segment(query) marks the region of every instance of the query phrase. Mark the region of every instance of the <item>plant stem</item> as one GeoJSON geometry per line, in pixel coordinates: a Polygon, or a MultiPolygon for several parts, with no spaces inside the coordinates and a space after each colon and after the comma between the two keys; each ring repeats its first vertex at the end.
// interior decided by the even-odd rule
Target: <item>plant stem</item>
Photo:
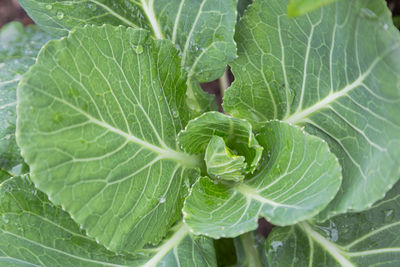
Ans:
{"type": "Polygon", "coordinates": [[[221,98],[225,95],[224,94],[225,90],[229,87],[230,83],[228,71],[228,68],[227,68],[224,73],[222,77],[219,78],[219,82],[221,98]]]}
{"type": "Polygon", "coordinates": [[[239,237],[242,243],[244,252],[247,260],[247,266],[256,267],[261,267],[263,266],[260,260],[260,258],[257,250],[257,246],[255,242],[253,233],[251,231],[240,236],[239,237]]]}

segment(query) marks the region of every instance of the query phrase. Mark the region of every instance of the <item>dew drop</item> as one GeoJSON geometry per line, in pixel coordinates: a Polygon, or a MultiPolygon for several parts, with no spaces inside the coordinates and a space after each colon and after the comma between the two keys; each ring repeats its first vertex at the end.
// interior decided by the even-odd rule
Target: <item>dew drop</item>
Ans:
{"type": "Polygon", "coordinates": [[[246,67],[244,66],[240,69],[244,72],[246,71],[246,67]]]}
{"type": "Polygon", "coordinates": [[[278,249],[283,246],[283,243],[280,241],[273,241],[271,244],[273,251],[273,252],[277,252],[278,249]]]}
{"type": "Polygon", "coordinates": [[[21,175],[22,173],[23,164],[20,164],[13,166],[11,170],[11,172],[15,175],[21,175]]]}
{"type": "Polygon", "coordinates": [[[160,199],[159,197],[159,202],[161,203],[165,203],[166,201],[165,197],[161,197],[160,199]]]}
{"type": "Polygon", "coordinates": [[[56,15],[57,19],[62,20],[64,17],[64,13],[60,11],[58,11],[56,15]]]}
{"type": "Polygon", "coordinates": [[[158,96],[158,101],[161,102],[163,101],[163,96],[158,96]]]}
{"type": "Polygon", "coordinates": [[[134,45],[132,47],[135,51],[137,55],[138,53],[138,55],[143,53],[143,46],[141,45],[136,45],[138,46],[134,45]]]}
{"type": "Polygon", "coordinates": [[[2,217],[2,220],[4,224],[8,224],[9,222],[9,221],[4,214],[2,217]]]}
{"type": "Polygon", "coordinates": [[[95,11],[97,7],[95,4],[89,3],[88,4],[88,8],[93,11],[95,11]]]}
{"type": "Polygon", "coordinates": [[[54,7],[53,6],[49,4],[44,7],[48,10],[50,10],[54,7]]]}
{"type": "Polygon", "coordinates": [[[179,112],[177,110],[173,109],[172,110],[172,114],[174,118],[178,118],[179,116],[179,112]]]}
{"type": "Polygon", "coordinates": [[[390,222],[392,221],[394,217],[394,213],[393,209],[387,209],[389,210],[385,210],[384,213],[385,216],[384,221],[386,222],[390,222]]]}
{"type": "Polygon", "coordinates": [[[389,26],[388,24],[384,24],[384,30],[386,30],[390,27],[389,26]]]}

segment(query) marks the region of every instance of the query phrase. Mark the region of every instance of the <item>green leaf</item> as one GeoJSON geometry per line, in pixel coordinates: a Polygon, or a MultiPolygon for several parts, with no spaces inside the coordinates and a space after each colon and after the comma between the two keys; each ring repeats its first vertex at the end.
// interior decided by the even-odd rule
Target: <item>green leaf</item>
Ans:
{"type": "Polygon", "coordinates": [[[34,64],[37,53],[43,44],[49,39],[48,35],[39,30],[36,26],[31,26],[24,28],[22,24],[18,22],[13,22],[4,26],[0,31],[0,123],[0,169],[11,172],[15,175],[27,172],[27,166],[24,164],[15,140],[16,108],[16,88],[22,74],[26,72],[29,67],[34,64]]]}
{"type": "Polygon", "coordinates": [[[214,111],[218,110],[218,108],[215,96],[207,93],[202,89],[198,81],[194,79],[188,78],[187,83],[188,88],[186,94],[186,103],[191,110],[191,117],[193,118],[198,116],[207,111],[214,111]]]}
{"type": "Polygon", "coordinates": [[[215,136],[222,137],[229,148],[234,150],[235,154],[243,156],[246,158],[247,166],[247,172],[253,172],[257,166],[261,158],[263,149],[258,143],[253,133],[251,124],[244,120],[242,120],[216,112],[208,112],[190,121],[182,132],[179,133],[178,137],[178,141],[187,153],[194,154],[202,153],[206,152],[207,147],[211,139],[215,136]]]}
{"type": "Polygon", "coordinates": [[[9,173],[2,169],[0,169],[0,183],[1,183],[6,180],[11,176],[9,173]]]}
{"type": "Polygon", "coordinates": [[[214,250],[212,240],[201,237],[191,236],[186,226],[178,224],[160,246],[146,248],[136,255],[132,255],[128,253],[116,254],[107,250],[86,235],[70,217],[68,213],[64,212],[49,201],[46,195],[36,189],[29,181],[27,177],[18,177],[9,178],[9,179],[0,185],[0,234],[1,241],[0,246],[0,265],[9,266],[31,265],[40,266],[188,266],[192,265],[205,266],[216,266],[214,250]]]}
{"type": "Polygon", "coordinates": [[[309,12],[336,1],[338,0],[289,0],[288,11],[288,15],[289,17],[293,17],[307,14],[309,12]]]}
{"type": "Polygon", "coordinates": [[[265,238],[258,234],[255,230],[254,232],[249,232],[242,235],[234,239],[238,261],[236,265],[238,267],[257,267],[268,266],[267,259],[265,252],[265,238]]]}
{"type": "Polygon", "coordinates": [[[233,60],[236,56],[236,46],[233,39],[236,20],[236,8],[237,0],[207,0],[197,1],[175,0],[133,0],[129,1],[67,0],[58,1],[48,0],[20,0],[21,4],[38,25],[57,36],[66,36],[69,30],[76,26],[109,24],[117,26],[122,25],[131,27],[148,29],[156,39],[170,39],[182,53],[181,66],[187,69],[188,75],[188,100],[195,114],[202,114],[210,104],[216,110],[215,97],[203,92],[197,82],[207,82],[219,78],[225,70],[227,63],[233,60]]]}
{"type": "Polygon", "coordinates": [[[398,30],[393,27],[385,2],[381,0],[373,1],[356,0],[352,1],[339,1],[301,17],[290,19],[286,16],[287,1],[275,0],[256,0],[239,23],[236,36],[239,57],[232,65],[235,81],[231,88],[226,91],[223,104],[225,111],[236,117],[248,119],[256,127],[274,118],[305,127],[306,131],[319,136],[327,141],[343,167],[343,181],[341,189],[335,199],[319,217],[321,221],[332,215],[350,210],[359,211],[369,207],[386,193],[400,177],[400,89],[400,40],[398,30]]]}
{"type": "Polygon", "coordinates": [[[226,146],[223,138],[218,136],[213,136],[210,141],[207,147],[205,155],[205,159],[207,170],[207,172],[211,177],[219,179],[235,181],[240,181],[244,179],[244,175],[243,173],[246,168],[247,163],[245,161],[245,156],[238,156],[234,153],[226,146]]]}
{"type": "Polygon", "coordinates": [[[315,224],[304,222],[292,227],[280,228],[274,228],[267,240],[267,255],[270,266],[288,266],[294,262],[296,266],[321,266],[323,261],[323,266],[399,266],[400,262],[400,182],[388,194],[384,199],[378,202],[369,210],[360,213],[346,214],[335,217],[323,224],[315,224]]]}
{"type": "Polygon", "coordinates": [[[171,225],[179,218],[183,199],[192,180],[196,178],[200,160],[197,156],[190,156],[180,151],[175,139],[188,112],[184,107],[185,95],[185,76],[181,75],[178,52],[169,41],[152,41],[146,31],[106,25],[101,27],[93,26],[77,29],[66,38],[48,43],[41,51],[36,64],[23,77],[18,88],[18,101],[17,140],[24,158],[31,168],[32,179],[38,188],[47,194],[52,202],[63,207],[88,233],[106,247],[116,251],[135,251],[148,242],[157,243],[165,234],[171,225]]]}
{"type": "Polygon", "coordinates": [[[183,209],[185,222],[196,234],[203,234],[214,238],[225,237],[234,237],[257,228],[257,221],[259,217],[265,217],[273,224],[282,226],[296,223],[314,216],[324,208],[333,198],[339,189],[341,180],[341,169],[337,159],[329,150],[327,143],[317,137],[307,134],[298,128],[282,122],[274,121],[266,124],[256,139],[264,148],[264,162],[260,163],[261,169],[242,183],[231,184],[223,183],[217,184],[205,177],[198,180],[193,186],[183,209]]]}

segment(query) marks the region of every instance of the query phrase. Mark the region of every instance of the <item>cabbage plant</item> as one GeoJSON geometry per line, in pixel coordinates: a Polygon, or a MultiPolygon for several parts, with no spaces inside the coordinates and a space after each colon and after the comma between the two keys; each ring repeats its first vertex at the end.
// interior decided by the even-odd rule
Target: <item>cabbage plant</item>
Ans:
{"type": "Polygon", "coordinates": [[[292,0],[264,0],[244,1],[230,0],[60,0],[20,0],[21,4],[37,25],[25,27],[15,22],[3,26],[0,35],[0,266],[224,266],[232,264],[240,266],[400,266],[400,48],[400,37],[384,0],[292,0]],[[214,96],[204,92],[199,85],[220,78],[222,85],[226,84],[228,64],[235,80],[225,91],[220,113],[214,96]],[[260,235],[259,221],[262,217],[274,226],[269,234],[260,235]]]}

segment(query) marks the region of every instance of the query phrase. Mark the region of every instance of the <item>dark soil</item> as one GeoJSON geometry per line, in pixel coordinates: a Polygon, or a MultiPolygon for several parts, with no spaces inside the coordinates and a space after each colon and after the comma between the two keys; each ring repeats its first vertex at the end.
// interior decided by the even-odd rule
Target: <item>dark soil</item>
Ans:
{"type": "Polygon", "coordinates": [[[23,9],[22,9],[17,0],[0,0],[0,28],[5,24],[11,21],[18,20],[16,21],[20,21],[25,25],[30,24],[34,23],[33,22],[27,15],[23,9]]]}

